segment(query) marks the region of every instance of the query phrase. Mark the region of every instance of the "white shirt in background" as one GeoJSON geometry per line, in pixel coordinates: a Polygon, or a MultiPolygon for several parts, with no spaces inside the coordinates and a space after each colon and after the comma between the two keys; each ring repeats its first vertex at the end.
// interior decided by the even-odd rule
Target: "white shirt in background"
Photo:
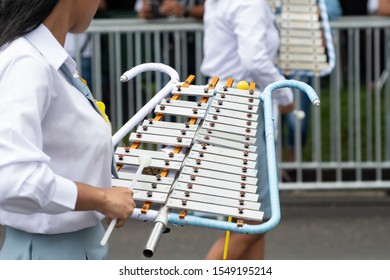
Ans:
{"type": "MultiPolygon", "coordinates": [[[[201,72],[206,76],[212,77],[216,76],[223,80],[228,78],[232,78],[236,81],[244,80],[248,82],[255,82],[258,88],[263,91],[266,86],[276,81],[286,79],[279,72],[275,65],[279,44],[279,36],[278,31],[274,23],[274,16],[266,0],[247,0],[243,1],[231,0],[206,0],[205,4],[204,27],[204,58],[201,67],[201,72]]],[[[293,102],[293,95],[291,89],[284,89],[273,92],[274,108],[275,119],[277,116],[277,105],[287,105],[293,102]]]]}

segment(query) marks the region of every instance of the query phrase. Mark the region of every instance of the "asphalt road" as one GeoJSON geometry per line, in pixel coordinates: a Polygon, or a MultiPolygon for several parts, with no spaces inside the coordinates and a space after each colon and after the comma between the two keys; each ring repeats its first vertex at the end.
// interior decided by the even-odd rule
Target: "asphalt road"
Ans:
{"type": "MultiPolygon", "coordinates": [[[[275,260],[343,260],[347,259],[356,260],[369,260],[390,259],[390,198],[385,191],[367,191],[317,192],[282,192],[281,197],[282,218],[280,224],[266,236],[266,259],[275,260]]],[[[163,236],[153,258],[172,260],[182,259],[187,260],[202,260],[217,237],[225,235],[223,231],[205,228],[187,227],[171,227],[171,232],[163,236]]],[[[152,229],[153,223],[130,220],[124,228],[115,230],[110,239],[110,249],[109,258],[114,260],[123,259],[145,259],[142,252],[152,229]]],[[[0,226],[0,245],[4,232],[0,226]]]]}
{"type": "MultiPolygon", "coordinates": [[[[322,192],[282,192],[281,197],[281,204],[282,218],[280,224],[266,236],[266,259],[277,260],[285,259],[292,260],[348,260],[390,259],[390,197],[384,191],[322,192]]],[[[164,235],[152,259],[180,259],[193,260],[204,259],[209,248],[217,238],[224,235],[222,231],[211,229],[195,227],[172,227],[170,233],[164,235]]],[[[153,224],[131,220],[123,229],[116,230],[110,241],[110,259],[144,259],[142,253],[153,224]]]]}

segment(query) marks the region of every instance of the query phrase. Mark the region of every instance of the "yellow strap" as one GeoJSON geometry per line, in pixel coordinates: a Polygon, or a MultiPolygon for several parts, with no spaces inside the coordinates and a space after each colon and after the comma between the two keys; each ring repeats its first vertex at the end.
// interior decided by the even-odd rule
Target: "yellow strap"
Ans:
{"type": "Polygon", "coordinates": [[[100,101],[96,101],[95,99],[95,102],[101,114],[106,122],[110,122],[108,117],[105,112],[105,108],[106,108],[104,103],[100,101]]]}
{"type": "MultiPolygon", "coordinates": [[[[99,101],[95,100],[95,102],[99,110],[105,121],[109,123],[110,121],[108,117],[105,112],[106,107],[104,103],[101,101],[99,101]]],[[[81,77],[79,77],[79,78],[84,85],[88,87],[87,81],[81,77]]]]}
{"type": "Polygon", "coordinates": [[[81,77],[79,77],[82,82],[85,86],[89,86],[87,84],[87,81],[81,77]]]}
{"type": "MultiPolygon", "coordinates": [[[[223,260],[226,260],[227,258],[228,249],[229,245],[230,233],[230,231],[226,231],[225,241],[224,248],[223,256],[223,260]]],[[[232,221],[232,217],[230,215],[228,218],[228,222],[231,222],[232,221]]]]}

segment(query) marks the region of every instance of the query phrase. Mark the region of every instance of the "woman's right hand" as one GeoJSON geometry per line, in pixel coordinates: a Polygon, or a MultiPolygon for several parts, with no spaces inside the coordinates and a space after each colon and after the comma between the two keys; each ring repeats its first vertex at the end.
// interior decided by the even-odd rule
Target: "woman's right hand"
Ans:
{"type": "Polygon", "coordinates": [[[133,192],[131,189],[123,187],[107,188],[97,188],[84,183],[76,182],[77,192],[77,199],[75,207],[75,211],[98,211],[107,216],[108,220],[117,219],[118,221],[115,227],[119,227],[123,226],[132,213],[136,205],[133,199],[133,192]]]}
{"type": "Polygon", "coordinates": [[[102,203],[102,208],[101,212],[106,215],[109,223],[110,223],[112,219],[117,219],[116,227],[120,227],[124,225],[127,220],[131,215],[136,205],[133,199],[133,192],[131,189],[124,187],[116,187],[114,188],[101,189],[106,193],[106,198],[103,204],[102,203]]]}

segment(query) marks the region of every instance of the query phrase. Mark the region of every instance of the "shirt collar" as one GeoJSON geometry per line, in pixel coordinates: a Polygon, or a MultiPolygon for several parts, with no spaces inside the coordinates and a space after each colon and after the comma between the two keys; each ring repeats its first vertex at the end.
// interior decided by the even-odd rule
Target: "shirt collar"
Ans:
{"type": "Polygon", "coordinates": [[[72,73],[76,71],[76,63],[69,55],[45,25],[41,24],[35,29],[26,35],[25,37],[41,54],[55,69],[59,70],[60,66],[65,63],[66,66],[72,73]]]}

